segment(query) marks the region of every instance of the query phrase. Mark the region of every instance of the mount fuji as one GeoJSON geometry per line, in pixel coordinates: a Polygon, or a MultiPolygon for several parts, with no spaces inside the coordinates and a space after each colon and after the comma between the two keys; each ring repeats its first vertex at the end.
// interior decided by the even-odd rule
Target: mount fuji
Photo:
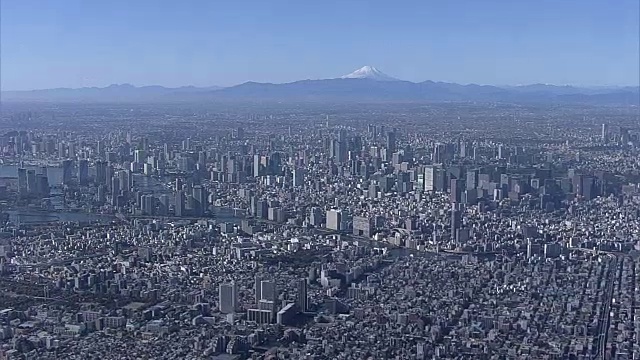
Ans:
{"type": "Polygon", "coordinates": [[[379,81],[399,81],[399,80],[388,75],[382,72],[376,68],[372,66],[366,66],[360,68],[349,74],[342,76],[341,79],[369,79],[379,81]]]}
{"type": "Polygon", "coordinates": [[[386,74],[372,66],[365,66],[349,74],[336,78],[316,80],[303,80],[286,83],[268,83],[248,82],[225,88],[198,88],[190,86],[178,88],[166,88],[158,86],[136,87],[128,84],[111,86],[102,88],[57,89],[9,92],[2,92],[2,101],[43,101],[64,102],[73,101],[96,102],[168,102],[174,101],[203,102],[215,101],[220,102],[351,102],[359,103],[402,102],[469,102],[551,104],[640,105],[640,87],[628,87],[599,89],[541,84],[514,86],[499,86],[437,82],[432,81],[414,82],[397,79],[386,74]]]}

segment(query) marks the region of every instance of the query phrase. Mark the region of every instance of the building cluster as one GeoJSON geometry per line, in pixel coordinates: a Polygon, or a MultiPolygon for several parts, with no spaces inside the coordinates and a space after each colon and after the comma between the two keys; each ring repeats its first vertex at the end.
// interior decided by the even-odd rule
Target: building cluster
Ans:
{"type": "Polygon", "coordinates": [[[640,237],[640,138],[636,120],[623,109],[492,108],[435,104],[431,106],[335,108],[330,116],[318,115],[317,109],[274,108],[269,115],[247,115],[236,109],[184,109],[157,107],[43,108],[28,117],[35,120],[23,130],[8,129],[0,139],[0,198],[4,213],[21,214],[21,219],[46,215],[59,221],[14,221],[12,215],[0,220],[0,359],[70,358],[355,359],[543,359],[640,358],[640,321],[637,313],[640,237]],[[60,220],[65,213],[76,213],[77,221],[60,220]],[[52,117],[64,124],[57,128],[47,125],[52,117]]]}

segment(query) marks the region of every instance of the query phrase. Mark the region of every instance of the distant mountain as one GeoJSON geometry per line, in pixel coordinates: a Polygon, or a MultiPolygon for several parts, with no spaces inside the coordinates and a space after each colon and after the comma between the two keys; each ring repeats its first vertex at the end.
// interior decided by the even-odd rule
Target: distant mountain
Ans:
{"type": "Polygon", "coordinates": [[[98,102],[143,101],[156,100],[161,98],[178,96],[182,97],[204,93],[208,93],[212,91],[221,89],[221,87],[214,86],[208,87],[202,87],[186,86],[174,88],[159,86],[147,86],[137,87],[130,84],[113,84],[106,87],[60,88],[39,90],[23,91],[2,91],[0,100],[5,101],[100,101],[98,102]]]}
{"type": "Polygon", "coordinates": [[[340,78],[316,80],[304,80],[280,84],[249,82],[225,88],[212,87],[208,88],[191,87],[167,88],[159,86],[136,87],[128,84],[114,85],[103,88],[55,89],[2,93],[1,101],[99,101],[106,102],[165,101],[189,101],[194,102],[221,101],[257,101],[298,102],[302,101],[327,102],[487,102],[616,105],[640,105],[640,91],[638,87],[584,88],[580,87],[539,84],[516,86],[497,86],[472,84],[464,85],[453,83],[426,81],[418,83],[396,79],[371,66],[365,66],[340,78]]]}
{"type": "Polygon", "coordinates": [[[365,66],[349,74],[345,75],[340,78],[345,79],[367,79],[379,81],[397,81],[399,80],[383,73],[376,68],[372,66],[365,66]]]}
{"type": "Polygon", "coordinates": [[[559,86],[540,84],[506,87],[472,84],[464,85],[453,83],[426,81],[417,83],[394,79],[371,67],[364,67],[348,75],[335,79],[307,80],[278,84],[249,82],[216,91],[211,93],[212,99],[223,101],[246,101],[250,100],[275,101],[382,102],[466,102],[470,101],[487,102],[548,103],[576,103],[614,105],[640,105],[640,93],[637,87],[605,90],[588,89],[569,86],[559,86]]]}

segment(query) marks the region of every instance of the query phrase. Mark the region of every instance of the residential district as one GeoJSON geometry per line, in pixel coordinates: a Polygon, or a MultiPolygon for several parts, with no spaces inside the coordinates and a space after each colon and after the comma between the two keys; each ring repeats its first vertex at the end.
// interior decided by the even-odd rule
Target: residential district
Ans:
{"type": "Polygon", "coordinates": [[[456,104],[343,106],[324,108],[320,105],[229,108],[148,105],[8,104],[2,108],[0,186],[0,359],[611,359],[640,359],[640,261],[640,131],[637,109],[606,107],[575,107],[456,104]]]}

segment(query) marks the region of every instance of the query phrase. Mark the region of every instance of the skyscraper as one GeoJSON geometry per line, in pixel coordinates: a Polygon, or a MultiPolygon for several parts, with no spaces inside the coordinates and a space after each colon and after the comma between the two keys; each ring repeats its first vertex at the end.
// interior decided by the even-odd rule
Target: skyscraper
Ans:
{"type": "Polygon", "coordinates": [[[237,286],[235,282],[231,282],[230,284],[221,284],[219,287],[219,308],[220,312],[226,314],[233,313],[237,310],[238,296],[237,286]]]}
{"type": "Polygon", "coordinates": [[[180,217],[185,215],[185,192],[182,190],[180,190],[176,192],[175,203],[175,215],[176,217],[180,217]]]}
{"type": "Polygon", "coordinates": [[[35,195],[37,192],[36,174],[35,170],[30,169],[26,171],[27,188],[27,192],[31,195],[35,195]]]}
{"type": "Polygon", "coordinates": [[[303,186],[304,182],[304,169],[300,168],[295,168],[293,172],[293,186],[295,187],[299,187],[303,186]]]}
{"type": "Polygon", "coordinates": [[[456,238],[456,233],[459,228],[460,228],[461,222],[461,214],[459,210],[455,209],[455,207],[451,209],[451,226],[450,224],[451,230],[451,240],[455,240],[456,238]]]}
{"type": "Polygon", "coordinates": [[[304,279],[299,279],[297,282],[297,294],[296,303],[300,312],[306,312],[308,309],[308,301],[307,284],[307,280],[303,278],[304,279]]]}
{"type": "Polygon", "coordinates": [[[394,153],[396,150],[396,136],[395,132],[392,131],[387,133],[386,146],[388,152],[390,153],[394,153]]]}
{"type": "Polygon", "coordinates": [[[98,161],[95,163],[96,169],[96,175],[95,182],[98,184],[106,184],[107,182],[107,162],[105,161],[98,161]]]}
{"type": "Polygon", "coordinates": [[[73,166],[73,162],[71,159],[67,159],[62,162],[63,172],[63,184],[67,184],[71,183],[72,177],[73,166]]]}
{"type": "Polygon", "coordinates": [[[435,189],[435,172],[436,170],[434,166],[427,166],[425,167],[424,176],[424,190],[427,191],[434,191],[435,189]]]}
{"type": "Polygon", "coordinates": [[[333,209],[326,212],[326,228],[334,230],[340,230],[340,226],[342,219],[342,212],[338,210],[333,209]]]}
{"type": "Polygon", "coordinates": [[[23,196],[27,194],[27,170],[24,168],[18,168],[18,191],[21,196],[23,196]]]}
{"type": "Polygon", "coordinates": [[[277,289],[275,281],[269,280],[262,280],[260,284],[261,293],[260,294],[260,300],[275,301],[277,297],[277,289]]]}
{"type": "Polygon", "coordinates": [[[454,178],[450,180],[450,199],[451,203],[456,204],[461,202],[462,194],[462,188],[463,184],[462,180],[454,178]]]}
{"type": "Polygon", "coordinates": [[[601,134],[601,139],[603,142],[607,142],[608,138],[608,125],[603,123],[602,125],[601,134]]]}
{"type": "Polygon", "coordinates": [[[80,161],[79,159],[78,174],[78,180],[80,184],[80,185],[84,185],[88,184],[89,174],[89,169],[88,160],[86,159],[81,159],[80,161]]]}

